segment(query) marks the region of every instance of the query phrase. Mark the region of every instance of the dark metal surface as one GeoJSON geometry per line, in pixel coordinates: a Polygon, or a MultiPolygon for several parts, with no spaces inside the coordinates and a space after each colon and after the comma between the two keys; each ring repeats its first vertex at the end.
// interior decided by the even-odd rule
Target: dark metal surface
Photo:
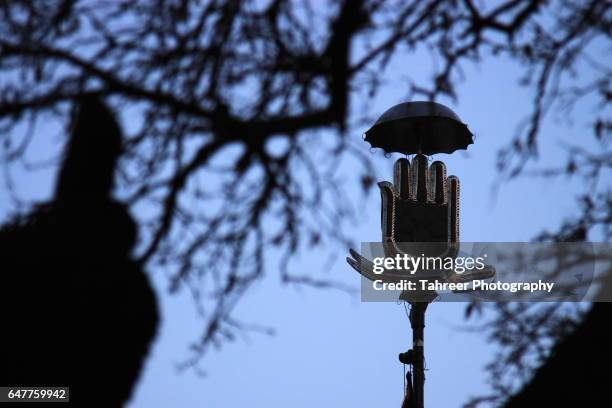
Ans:
{"type": "Polygon", "coordinates": [[[414,408],[424,408],[424,390],[425,376],[424,353],[424,338],[425,314],[428,304],[427,302],[416,302],[412,304],[410,315],[410,320],[413,332],[413,346],[412,350],[414,355],[413,370],[414,408]]]}
{"type": "Polygon", "coordinates": [[[473,143],[473,135],[466,124],[462,122],[458,115],[449,108],[441,104],[433,102],[406,102],[394,106],[385,112],[366,133],[365,140],[374,147],[381,148],[388,152],[397,152],[405,154],[415,154],[420,153],[428,155],[436,153],[451,153],[459,149],[466,149],[468,145],[473,143]]]}

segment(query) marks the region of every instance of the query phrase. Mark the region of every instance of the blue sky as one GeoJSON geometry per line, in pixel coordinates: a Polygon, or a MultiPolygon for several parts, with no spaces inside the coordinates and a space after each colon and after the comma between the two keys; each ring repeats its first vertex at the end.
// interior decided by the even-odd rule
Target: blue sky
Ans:
{"type": "MultiPolygon", "coordinates": [[[[208,375],[202,379],[192,371],[178,372],[175,367],[187,354],[187,347],[199,334],[201,327],[190,297],[186,295],[169,296],[166,292],[167,282],[163,273],[151,274],[160,299],[163,319],[156,341],[129,408],[268,406],[273,407],[400,407],[404,373],[396,355],[410,347],[411,331],[403,306],[390,303],[361,303],[358,297],[339,292],[282,286],[275,271],[271,268],[266,278],[257,283],[236,309],[237,318],[275,328],[275,336],[252,334],[207,355],[202,365],[208,375]]],[[[532,98],[531,92],[517,86],[519,72],[513,64],[501,59],[487,61],[477,67],[466,67],[467,79],[458,87],[459,103],[442,100],[454,109],[476,135],[476,142],[468,151],[434,157],[446,162],[449,174],[458,175],[461,181],[461,240],[466,241],[526,241],[543,229],[557,227],[561,219],[575,209],[573,197],[580,183],[565,179],[547,180],[524,178],[502,186],[494,198],[492,188],[498,177],[495,168],[496,153],[514,134],[518,122],[527,114],[532,98]]],[[[464,305],[435,303],[427,312],[426,359],[427,364],[426,401],[429,407],[459,407],[471,396],[487,392],[486,375],[482,368],[491,358],[494,350],[481,333],[468,331],[463,317],[464,305]]],[[[594,107],[587,104],[575,112],[576,121],[570,126],[551,115],[542,132],[547,150],[541,150],[541,163],[560,163],[565,156],[555,141],[590,137],[586,112],[594,107]]],[[[410,72],[402,71],[403,61],[394,61],[386,75],[390,81],[373,105],[375,116],[394,104],[405,101],[405,88],[393,85],[402,76],[425,77],[431,71],[418,55],[411,57],[410,72]]],[[[334,279],[358,287],[358,275],[343,261],[347,248],[337,248],[337,262],[325,271],[317,251],[300,253],[293,264],[296,271],[334,279]]],[[[380,237],[378,192],[373,191],[360,210],[359,221],[350,232],[359,241],[375,241],[380,237]]],[[[32,175],[16,172],[17,186],[23,196],[41,198],[48,194],[53,174],[42,172],[32,175]]],[[[380,178],[389,180],[393,161],[379,152],[371,154],[380,178]]],[[[41,137],[35,147],[42,156],[47,153],[53,140],[41,137]]],[[[0,220],[10,208],[7,196],[0,192],[0,220]]],[[[347,192],[361,199],[362,195],[357,185],[348,185],[347,192]]],[[[348,136],[358,140],[365,128],[348,136]]],[[[369,145],[362,143],[363,152],[369,152],[369,145]]]]}

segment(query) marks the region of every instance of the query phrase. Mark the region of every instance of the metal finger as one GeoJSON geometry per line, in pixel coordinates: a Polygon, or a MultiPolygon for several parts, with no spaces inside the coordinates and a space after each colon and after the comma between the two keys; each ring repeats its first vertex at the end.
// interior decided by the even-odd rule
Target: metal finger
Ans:
{"type": "Polygon", "coordinates": [[[395,162],[394,169],[394,181],[395,191],[399,194],[400,198],[405,199],[410,198],[411,196],[410,161],[405,158],[400,158],[395,162]]]}
{"type": "Polygon", "coordinates": [[[411,170],[413,184],[412,188],[413,194],[412,198],[418,201],[423,202],[427,201],[428,173],[428,160],[426,155],[418,154],[413,160],[411,170]]]}
{"type": "Polygon", "coordinates": [[[394,195],[395,193],[392,184],[386,181],[378,183],[381,195],[381,227],[383,238],[383,240],[387,238],[392,236],[394,228],[393,223],[393,211],[394,195]]]}
{"type": "Polygon", "coordinates": [[[402,280],[393,277],[389,277],[384,274],[376,274],[370,269],[359,262],[349,257],[346,258],[346,259],[350,266],[362,276],[367,279],[371,281],[375,281],[379,280],[385,282],[399,282],[402,280]]]}
{"type": "Polygon", "coordinates": [[[444,163],[440,161],[436,161],[430,166],[429,171],[429,200],[438,204],[443,204],[447,203],[447,188],[446,183],[447,179],[446,174],[446,167],[444,163]]]}
{"type": "Polygon", "coordinates": [[[447,181],[448,189],[448,200],[449,222],[449,240],[451,243],[455,243],[459,242],[459,225],[460,219],[459,215],[460,207],[460,201],[459,197],[460,193],[460,186],[459,179],[455,176],[450,176],[447,181]]]}
{"type": "Polygon", "coordinates": [[[349,257],[346,257],[346,260],[349,265],[359,273],[363,275],[365,274],[362,272],[360,263],[349,257]]]}
{"type": "Polygon", "coordinates": [[[369,260],[363,257],[358,253],[352,249],[348,249],[352,258],[348,257],[346,259],[350,266],[363,276],[370,280],[374,280],[379,279],[379,275],[373,272],[374,267],[373,263],[369,260]]]}
{"type": "Polygon", "coordinates": [[[350,254],[355,260],[356,261],[365,267],[369,270],[373,270],[373,263],[369,260],[360,255],[359,253],[352,249],[349,249],[350,254]]]}

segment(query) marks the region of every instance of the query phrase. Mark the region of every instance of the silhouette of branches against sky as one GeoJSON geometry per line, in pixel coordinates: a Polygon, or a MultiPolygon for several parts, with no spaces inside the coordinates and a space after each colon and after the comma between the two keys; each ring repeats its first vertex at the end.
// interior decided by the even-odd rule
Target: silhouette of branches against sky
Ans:
{"type": "MultiPolygon", "coordinates": [[[[500,174],[516,178],[529,160],[537,157],[542,119],[554,107],[570,115],[574,104],[589,95],[599,102],[592,112],[593,137],[602,147],[600,151],[569,150],[568,163],[547,171],[583,175],[593,182],[612,162],[609,142],[610,120],[603,115],[610,102],[610,68],[601,49],[609,46],[611,18],[607,2],[512,0],[495,2],[426,0],[422,1],[360,0],[324,3],[304,1],[65,1],[37,0],[0,4],[0,131],[4,167],[23,165],[33,138],[46,137],[35,133],[38,122],[56,120],[67,125],[72,101],[87,94],[105,97],[113,108],[131,118],[119,175],[124,199],[134,210],[145,238],[138,256],[141,261],[161,266],[169,275],[170,292],[188,287],[200,306],[206,324],[189,365],[196,364],[210,346],[232,338],[243,326],[231,316],[236,303],[268,267],[279,270],[283,282],[335,288],[339,285],[312,275],[297,276],[289,272],[290,258],[303,247],[350,244],[345,227],[355,213],[354,200],[347,198],[336,171],[341,160],[357,160],[363,164],[356,179],[367,191],[375,179],[369,159],[353,146],[369,117],[363,113],[384,82],[384,70],[392,58],[408,58],[420,49],[430,50],[437,67],[426,82],[409,79],[402,85],[411,97],[423,99],[458,98],[455,85],[462,80],[464,64],[501,56],[512,60],[525,70],[523,84],[534,93],[532,111],[499,155],[500,174]],[[574,81],[576,65],[588,65],[591,77],[574,81]],[[283,254],[280,265],[266,265],[269,250],[283,254]]],[[[609,238],[611,192],[594,189],[583,197],[585,210],[563,226],[563,234],[604,224],[609,238]]]]}

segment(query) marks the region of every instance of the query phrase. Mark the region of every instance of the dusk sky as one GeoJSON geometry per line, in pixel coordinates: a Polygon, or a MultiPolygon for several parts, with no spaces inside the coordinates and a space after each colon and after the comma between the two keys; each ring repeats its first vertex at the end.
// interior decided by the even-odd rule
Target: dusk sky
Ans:
{"type": "MultiPolygon", "coordinates": [[[[277,259],[270,259],[266,277],[255,285],[236,308],[236,317],[244,321],[273,328],[275,336],[253,333],[206,355],[200,366],[207,374],[203,378],[191,369],[180,373],[175,367],[188,356],[188,346],[200,335],[201,325],[191,298],[185,291],[171,297],[167,292],[168,280],[162,270],[152,270],[151,275],[162,304],[162,323],[152,351],[129,408],[210,407],[399,407],[403,396],[403,368],[396,356],[411,347],[411,330],[403,305],[391,303],[361,303],[358,292],[352,296],[336,290],[321,290],[305,287],[282,286],[277,271],[277,259]]],[[[544,229],[553,229],[576,209],[573,197],[581,184],[577,180],[525,177],[500,185],[495,195],[493,188],[500,179],[495,167],[498,149],[506,145],[517,129],[517,125],[531,109],[532,92],[518,85],[519,71],[515,65],[502,59],[486,59],[479,66],[466,66],[466,79],[458,87],[458,101],[439,100],[451,107],[475,134],[475,143],[466,151],[432,157],[446,163],[449,174],[457,175],[461,181],[461,241],[513,242],[530,240],[544,229]]],[[[464,321],[465,303],[434,303],[428,309],[425,333],[426,373],[426,404],[431,407],[460,407],[469,397],[487,393],[487,375],[483,368],[493,357],[494,349],[480,331],[469,330],[480,320],[464,321]]],[[[562,163],[565,157],[559,142],[590,138],[586,113],[597,108],[586,101],[574,110],[574,123],[568,123],[553,112],[548,115],[541,133],[540,165],[562,163]]],[[[405,78],[427,78],[430,73],[429,57],[423,51],[394,61],[383,75],[389,79],[373,106],[372,116],[377,116],[393,105],[406,100],[405,78]]],[[[359,288],[359,276],[343,261],[349,249],[337,246],[325,251],[300,252],[291,263],[292,272],[332,279],[359,288]],[[329,252],[335,254],[335,263],[327,263],[329,252]]],[[[351,227],[350,234],[356,242],[380,240],[380,197],[375,187],[366,197],[351,177],[358,163],[344,163],[341,171],[347,175],[346,191],[358,203],[358,221],[351,227]]],[[[47,170],[32,174],[16,173],[17,189],[24,197],[40,199],[47,197],[51,190],[53,174],[47,170]]],[[[391,180],[392,163],[399,155],[387,158],[379,151],[371,153],[368,143],[360,142],[361,149],[369,154],[377,169],[376,180],[391,180]]],[[[39,138],[34,153],[44,157],[59,138],[39,138]]],[[[4,220],[11,206],[3,183],[0,190],[0,220],[4,220]]],[[[348,137],[359,140],[367,127],[352,130],[348,137]]],[[[129,127],[130,118],[123,116],[123,125],[129,127]]]]}

